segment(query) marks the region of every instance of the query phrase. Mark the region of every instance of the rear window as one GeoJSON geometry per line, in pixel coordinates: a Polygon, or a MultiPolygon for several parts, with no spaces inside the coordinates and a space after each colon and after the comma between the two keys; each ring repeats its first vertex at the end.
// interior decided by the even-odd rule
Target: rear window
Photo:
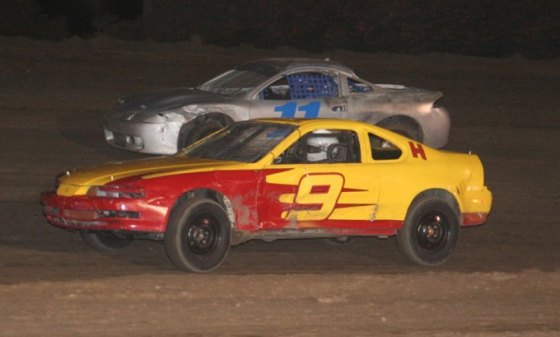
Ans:
{"type": "Polygon", "coordinates": [[[395,145],[389,141],[383,138],[376,135],[370,133],[369,138],[372,154],[372,159],[377,160],[392,160],[399,159],[402,154],[402,150],[395,145]]]}

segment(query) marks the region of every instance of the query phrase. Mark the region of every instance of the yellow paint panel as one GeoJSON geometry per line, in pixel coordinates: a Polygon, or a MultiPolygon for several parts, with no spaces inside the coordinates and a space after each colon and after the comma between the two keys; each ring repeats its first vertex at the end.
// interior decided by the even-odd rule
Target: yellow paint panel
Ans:
{"type": "Polygon", "coordinates": [[[290,170],[278,173],[272,174],[266,176],[266,182],[270,184],[274,184],[289,185],[297,186],[301,178],[301,170],[290,169],[290,170]]]}
{"type": "Polygon", "coordinates": [[[58,187],[57,192],[57,194],[61,196],[85,195],[90,186],[82,186],[66,184],[62,184],[58,187]]]}
{"type": "MultiPolygon", "coordinates": [[[[371,189],[366,191],[360,191],[342,192],[339,197],[338,203],[347,204],[362,204],[366,203],[371,204],[376,204],[377,198],[371,189]]],[[[349,188],[346,185],[345,188],[349,188]]]]}
{"type": "Polygon", "coordinates": [[[492,203],[492,195],[490,191],[485,187],[478,189],[472,189],[460,196],[463,201],[464,212],[469,213],[489,213],[492,203]]]}
{"type": "Polygon", "coordinates": [[[329,220],[373,220],[376,210],[376,205],[369,205],[367,206],[355,206],[351,207],[339,208],[334,209],[332,213],[329,217],[329,220]]]}
{"type": "Polygon", "coordinates": [[[279,197],[279,201],[282,203],[290,204],[294,202],[294,200],[295,194],[284,194],[279,197]]]}
{"type": "Polygon", "coordinates": [[[80,195],[85,195],[90,187],[96,185],[101,186],[113,181],[136,176],[140,176],[144,179],[148,179],[183,173],[190,173],[208,171],[219,169],[238,169],[249,166],[231,162],[195,160],[187,160],[177,157],[161,157],[123,162],[118,162],[110,163],[95,167],[73,171],[61,178],[61,185],[57,191],[57,194],[65,196],[80,195]]]}

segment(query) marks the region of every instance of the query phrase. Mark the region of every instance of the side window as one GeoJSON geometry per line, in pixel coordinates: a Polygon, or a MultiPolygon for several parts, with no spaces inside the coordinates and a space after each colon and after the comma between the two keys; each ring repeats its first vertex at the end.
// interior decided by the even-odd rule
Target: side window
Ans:
{"type": "Polygon", "coordinates": [[[339,85],[336,77],[326,73],[314,72],[305,72],[303,73],[298,73],[287,75],[287,80],[289,87],[291,99],[310,99],[326,97],[339,97],[339,85]]]}
{"type": "Polygon", "coordinates": [[[287,77],[282,77],[264,89],[259,93],[259,99],[264,100],[287,100],[291,99],[290,87],[289,87],[287,77]]]}
{"type": "Polygon", "coordinates": [[[324,164],[333,163],[356,163],[360,162],[360,154],[357,136],[354,132],[346,130],[329,130],[321,129],[309,133],[302,137],[274,160],[276,164],[309,164],[320,163],[324,164]]]}
{"type": "Polygon", "coordinates": [[[401,157],[402,153],[401,149],[387,140],[380,137],[376,135],[370,133],[369,138],[372,154],[372,158],[375,160],[392,160],[397,159],[401,157]]]}
{"type": "Polygon", "coordinates": [[[351,94],[368,93],[373,91],[372,87],[367,84],[364,83],[351,78],[348,78],[348,86],[351,94]]]}

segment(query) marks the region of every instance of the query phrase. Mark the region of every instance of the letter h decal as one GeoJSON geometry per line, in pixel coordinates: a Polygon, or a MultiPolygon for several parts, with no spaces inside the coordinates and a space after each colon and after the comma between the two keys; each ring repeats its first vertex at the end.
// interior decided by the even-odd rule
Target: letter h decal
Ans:
{"type": "Polygon", "coordinates": [[[410,149],[411,147],[411,152],[413,157],[417,158],[420,156],[423,160],[427,160],[426,155],[424,150],[422,144],[416,143],[418,144],[412,143],[414,142],[409,141],[410,149]]]}

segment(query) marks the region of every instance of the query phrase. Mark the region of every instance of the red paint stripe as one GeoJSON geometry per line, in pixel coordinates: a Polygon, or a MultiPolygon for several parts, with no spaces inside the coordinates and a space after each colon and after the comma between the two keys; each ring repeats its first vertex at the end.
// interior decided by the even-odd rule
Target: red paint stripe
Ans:
{"type": "MultiPolygon", "coordinates": [[[[325,233],[330,233],[352,235],[395,235],[398,229],[402,228],[403,221],[395,220],[375,220],[371,221],[365,220],[322,220],[320,221],[308,221],[298,222],[294,227],[294,223],[287,221],[282,221],[266,222],[262,223],[261,231],[262,230],[269,232],[291,230],[318,230],[325,233]]],[[[260,232],[258,230],[252,232],[260,232]]]]}
{"type": "Polygon", "coordinates": [[[310,193],[313,194],[322,194],[327,193],[330,189],[330,185],[316,185],[312,186],[310,193]]]}
{"type": "Polygon", "coordinates": [[[341,204],[337,203],[335,207],[335,209],[344,208],[360,207],[363,206],[371,206],[375,205],[374,203],[366,204],[341,204]]]}
{"type": "Polygon", "coordinates": [[[462,216],[462,220],[463,226],[471,226],[484,224],[487,220],[488,213],[463,213],[462,216]]]}

